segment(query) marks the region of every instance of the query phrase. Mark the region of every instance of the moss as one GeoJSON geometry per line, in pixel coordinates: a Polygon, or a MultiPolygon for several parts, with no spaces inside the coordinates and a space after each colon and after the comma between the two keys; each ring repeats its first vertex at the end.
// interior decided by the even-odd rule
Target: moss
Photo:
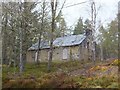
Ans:
{"type": "Polygon", "coordinates": [[[118,82],[115,82],[110,85],[106,87],[108,88],[120,88],[118,86],[118,82]]]}
{"type": "Polygon", "coordinates": [[[120,60],[117,59],[115,60],[110,64],[116,66],[120,66],[120,60]]]}
{"type": "Polygon", "coordinates": [[[79,87],[84,88],[103,88],[112,87],[112,83],[113,84],[113,88],[116,87],[118,87],[116,85],[118,85],[117,78],[112,76],[110,78],[109,76],[105,77],[106,76],[102,77],[87,77],[89,78],[82,76],[77,77],[79,76],[72,78],[76,81],[76,85],[77,83],[79,87]],[[115,84],[115,85],[114,87],[114,82],[115,84]]]}

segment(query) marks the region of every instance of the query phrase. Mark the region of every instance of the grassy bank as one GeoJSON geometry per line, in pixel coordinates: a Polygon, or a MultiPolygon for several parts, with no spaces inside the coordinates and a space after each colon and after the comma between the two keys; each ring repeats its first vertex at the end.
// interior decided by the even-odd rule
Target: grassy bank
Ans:
{"type": "Polygon", "coordinates": [[[108,64],[97,62],[96,65],[91,64],[93,63],[87,62],[74,61],[62,62],[53,62],[51,66],[51,72],[47,72],[47,63],[43,62],[39,64],[41,65],[30,64],[26,64],[25,67],[25,69],[22,75],[19,74],[19,70],[18,67],[14,68],[15,67],[8,67],[4,65],[3,68],[2,76],[2,80],[3,88],[27,88],[49,88],[77,88],[75,87],[82,88],[117,88],[118,86],[118,77],[116,72],[115,72],[117,65],[115,60],[108,64]],[[107,69],[113,70],[115,71],[108,72],[109,70],[107,69]]]}

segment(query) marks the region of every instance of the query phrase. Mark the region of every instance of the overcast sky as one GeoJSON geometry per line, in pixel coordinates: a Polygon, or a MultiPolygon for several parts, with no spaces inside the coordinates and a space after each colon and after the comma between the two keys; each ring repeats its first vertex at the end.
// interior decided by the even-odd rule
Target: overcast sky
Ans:
{"type": "MultiPolygon", "coordinates": [[[[90,11],[89,2],[86,3],[82,4],[66,8],[63,9],[63,14],[68,26],[72,26],[76,24],[79,17],[82,17],[84,21],[87,17],[88,18],[90,19],[90,14],[89,16],[90,11]]],[[[117,5],[118,7],[118,1],[120,0],[93,0],[96,2],[96,6],[100,6],[101,4],[101,7],[99,11],[98,17],[98,21],[99,20],[103,21],[101,22],[105,24],[109,22],[115,18],[118,10],[117,5]]],[[[86,1],[90,1],[88,0],[66,0],[65,6],[67,6],[78,3],[86,1]]],[[[63,1],[65,0],[61,0],[63,1]]]]}
{"type": "MultiPolygon", "coordinates": [[[[82,17],[84,21],[85,20],[87,19],[85,18],[91,19],[90,16],[90,9],[89,2],[83,4],[81,4],[74,6],[66,8],[63,8],[62,12],[63,12],[64,17],[67,23],[67,26],[73,26],[77,23],[77,19],[78,21],[79,17],[82,17]]],[[[96,6],[101,6],[101,7],[98,14],[97,19],[97,20],[101,20],[101,21],[104,25],[112,20],[116,17],[118,10],[118,1],[120,1],[120,0],[93,0],[96,2],[96,6]]],[[[64,6],[64,7],[75,4],[82,2],[88,1],[92,1],[90,0],[66,0],[66,2],[64,6]]],[[[65,1],[63,0],[59,0],[61,4],[65,1]]],[[[16,0],[6,0],[9,1],[18,1],[16,0]]],[[[49,2],[51,0],[45,0],[49,2]]],[[[31,1],[35,1],[33,0],[28,0],[31,1]]]]}

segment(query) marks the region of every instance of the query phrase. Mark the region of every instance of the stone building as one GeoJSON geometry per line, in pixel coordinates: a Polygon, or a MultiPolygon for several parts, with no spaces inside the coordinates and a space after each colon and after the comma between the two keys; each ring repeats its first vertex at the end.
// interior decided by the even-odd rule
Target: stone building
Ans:
{"type": "MultiPolygon", "coordinates": [[[[53,61],[58,60],[65,60],[63,61],[70,60],[88,60],[90,56],[89,51],[90,53],[90,46],[89,41],[90,43],[91,30],[87,29],[85,33],[77,35],[72,35],[56,38],[53,42],[53,48],[54,46],[53,53],[53,61]]],[[[43,41],[42,39],[40,46],[40,51],[39,60],[40,62],[45,61],[49,60],[48,59],[50,46],[48,41],[43,41]]],[[[38,49],[37,46],[38,48],[38,42],[34,44],[28,49],[27,56],[27,62],[31,63],[34,62],[35,62],[36,54],[36,53],[38,49]]]]}

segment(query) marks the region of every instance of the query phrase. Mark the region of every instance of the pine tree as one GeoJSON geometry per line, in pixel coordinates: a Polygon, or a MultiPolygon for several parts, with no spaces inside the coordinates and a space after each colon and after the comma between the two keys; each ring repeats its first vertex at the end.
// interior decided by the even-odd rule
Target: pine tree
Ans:
{"type": "Polygon", "coordinates": [[[63,14],[62,16],[62,12],[60,12],[60,13],[56,20],[56,30],[55,31],[56,37],[64,37],[66,35],[67,31],[67,27],[63,14]]]}
{"type": "Polygon", "coordinates": [[[75,27],[74,31],[74,35],[82,34],[84,32],[83,27],[83,21],[81,17],[78,19],[77,25],[75,27]]]}

